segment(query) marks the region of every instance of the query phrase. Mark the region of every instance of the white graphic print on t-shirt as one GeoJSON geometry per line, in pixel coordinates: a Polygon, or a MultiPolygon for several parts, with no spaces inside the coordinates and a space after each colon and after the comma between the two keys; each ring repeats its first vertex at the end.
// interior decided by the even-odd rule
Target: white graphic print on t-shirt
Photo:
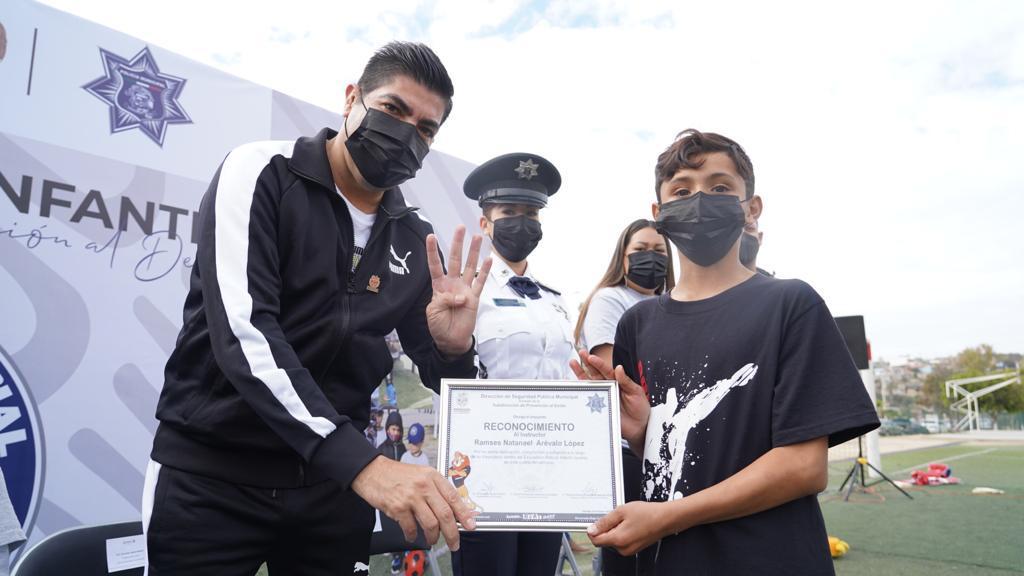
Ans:
{"type": "Polygon", "coordinates": [[[680,481],[684,465],[690,455],[686,451],[686,443],[689,431],[710,415],[730,390],[747,385],[752,380],[758,369],[755,364],[748,363],[734,373],[731,378],[719,380],[714,384],[701,389],[688,398],[678,399],[676,387],[666,390],[665,403],[651,407],[644,450],[644,491],[647,499],[653,501],[675,500],[684,496],[676,485],[680,481]]]}

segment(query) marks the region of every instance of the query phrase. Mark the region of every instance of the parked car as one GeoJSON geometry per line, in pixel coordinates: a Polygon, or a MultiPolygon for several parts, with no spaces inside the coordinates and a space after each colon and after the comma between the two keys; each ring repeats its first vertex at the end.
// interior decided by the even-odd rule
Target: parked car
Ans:
{"type": "Polygon", "coordinates": [[[907,418],[895,418],[891,419],[881,419],[880,435],[887,436],[918,434],[926,434],[930,433],[929,429],[922,425],[907,418]]]}

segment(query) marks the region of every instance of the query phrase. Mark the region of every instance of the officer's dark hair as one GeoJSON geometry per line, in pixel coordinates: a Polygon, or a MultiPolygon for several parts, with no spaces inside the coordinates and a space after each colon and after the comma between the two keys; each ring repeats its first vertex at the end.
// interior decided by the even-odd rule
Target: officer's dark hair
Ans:
{"type": "MultiPolygon", "coordinates": [[[[597,285],[588,296],[581,307],[574,333],[575,346],[580,348],[583,327],[593,297],[600,288],[625,285],[624,264],[627,258],[626,251],[636,233],[647,228],[655,228],[655,223],[645,219],[639,219],[630,223],[622,232],[617,240],[614,251],[606,271],[597,285]]],[[[661,294],[672,290],[675,285],[674,271],[671,247],[671,243],[666,241],[667,273],[663,284],[655,289],[655,294],[661,294]]]]}
{"type": "Polygon", "coordinates": [[[357,84],[364,95],[391,81],[396,75],[405,75],[442,97],[445,101],[445,111],[441,122],[447,118],[451,111],[454,88],[446,69],[436,54],[425,44],[405,41],[393,41],[378,49],[368,61],[357,84]]]}
{"type": "MultiPolygon", "coordinates": [[[[481,207],[481,214],[489,220],[493,221],[491,215],[494,209],[506,206],[515,205],[517,204],[494,202],[485,202],[481,207]]],[[[518,204],[530,208],[535,208],[539,211],[544,207],[525,204],[518,204]]]]}
{"type": "Polygon", "coordinates": [[[656,197],[660,203],[661,185],[666,181],[671,180],[678,171],[685,168],[694,169],[700,168],[704,161],[703,157],[710,153],[725,152],[733,162],[740,177],[744,180],[747,198],[754,196],[754,170],[750,158],[739,144],[727,137],[712,132],[702,132],[691,128],[677,134],[675,141],[659,155],[655,169],[656,175],[656,183],[655,187],[656,197]]]}

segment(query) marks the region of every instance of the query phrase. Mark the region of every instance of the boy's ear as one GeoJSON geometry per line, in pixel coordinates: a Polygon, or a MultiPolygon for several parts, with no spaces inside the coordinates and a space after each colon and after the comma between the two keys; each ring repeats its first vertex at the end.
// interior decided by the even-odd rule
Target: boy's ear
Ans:
{"type": "Polygon", "coordinates": [[[748,204],[748,222],[754,222],[758,221],[763,211],[763,205],[762,198],[758,195],[755,194],[750,200],[748,204]]]}
{"type": "Polygon", "coordinates": [[[651,208],[652,218],[656,220],[658,216],[660,210],[660,206],[659,203],[652,203],[651,208]]]}

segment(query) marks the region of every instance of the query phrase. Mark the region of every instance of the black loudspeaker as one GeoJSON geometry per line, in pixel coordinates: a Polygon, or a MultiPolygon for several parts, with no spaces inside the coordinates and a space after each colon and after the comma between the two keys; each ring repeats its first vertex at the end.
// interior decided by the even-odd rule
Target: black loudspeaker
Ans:
{"type": "Polygon", "coordinates": [[[857,368],[860,370],[869,369],[869,364],[868,345],[865,330],[863,316],[846,316],[834,318],[857,368]]]}

